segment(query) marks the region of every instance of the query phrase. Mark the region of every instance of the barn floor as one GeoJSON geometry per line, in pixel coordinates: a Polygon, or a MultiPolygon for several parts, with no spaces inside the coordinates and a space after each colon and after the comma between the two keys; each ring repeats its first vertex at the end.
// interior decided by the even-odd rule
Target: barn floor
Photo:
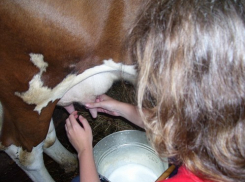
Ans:
{"type": "MultiPolygon", "coordinates": [[[[87,118],[91,126],[93,131],[94,141],[93,145],[94,145],[103,138],[108,135],[112,133],[118,131],[125,130],[140,129],[135,126],[129,123],[121,118],[115,117],[111,117],[107,115],[100,114],[97,119],[92,119],[87,111],[83,107],[76,105],[76,109],[82,112],[82,115],[87,118]]],[[[13,161],[8,155],[3,152],[0,152],[0,182],[33,182],[29,178],[13,161]]],[[[68,114],[63,108],[57,107],[54,112],[53,117],[56,128],[57,137],[64,146],[66,148],[71,152],[76,153],[72,146],[69,142],[64,128],[65,120],[68,116],[68,114]]],[[[44,153],[44,159],[45,165],[49,172],[56,182],[68,182],[76,176],[78,175],[78,168],[76,171],[69,173],[65,173],[63,169],[59,165],[46,155],[44,153]]],[[[129,95],[134,95],[134,90],[131,85],[119,82],[113,85],[113,87],[109,90],[107,94],[112,97],[118,100],[126,102],[132,103],[131,98],[130,100],[129,95]]]]}

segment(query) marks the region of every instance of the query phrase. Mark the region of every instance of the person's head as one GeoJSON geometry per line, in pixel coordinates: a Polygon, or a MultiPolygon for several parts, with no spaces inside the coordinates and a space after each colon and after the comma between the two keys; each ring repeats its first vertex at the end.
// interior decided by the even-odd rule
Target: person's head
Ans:
{"type": "Polygon", "coordinates": [[[160,156],[174,158],[200,177],[217,181],[244,181],[245,177],[245,53],[245,0],[151,0],[146,11],[140,17],[132,32],[131,42],[133,55],[138,62],[139,73],[138,80],[138,108],[146,107],[152,111],[152,116],[144,119],[147,133],[160,156]]]}

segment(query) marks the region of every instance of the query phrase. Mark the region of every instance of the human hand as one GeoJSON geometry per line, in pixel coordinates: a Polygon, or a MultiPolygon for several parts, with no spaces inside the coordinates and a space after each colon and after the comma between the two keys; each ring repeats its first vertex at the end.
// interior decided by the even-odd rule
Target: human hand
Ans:
{"type": "Polygon", "coordinates": [[[86,119],[82,117],[83,116],[77,114],[77,111],[74,111],[66,120],[66,122],[65,127],[68,138],[70,142],[76,150],[78,154],[79,155],[85,151],[87,149],[91,149],[92,147],[92,139],[93,141],[92,131],[90,126],[86,119]],[[80,126],[78,122],[80,122],[81,123],[83,127],[80,126]],[[79,121],[76,120],[78,119],[79,121]]]}
{"type": "Polygon", "coordinates": [[[113,116],[121,116],[120,111],[117,106],[121,103],[120,102],[106,95],[100,95],[99,97],[98,95],[94,103],[89,103],[85,104],[86,108],[90,109],[95,109],[97,110],[96,114],[92,115],[95,119],[97,116],[97,112],[100,112],[112,115],[113,116]]]}

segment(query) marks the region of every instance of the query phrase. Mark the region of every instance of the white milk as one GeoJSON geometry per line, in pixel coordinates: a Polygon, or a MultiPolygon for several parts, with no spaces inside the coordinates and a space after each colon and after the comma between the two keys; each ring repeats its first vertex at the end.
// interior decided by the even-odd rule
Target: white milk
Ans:
{"type": "Polygon", "coordinates": [[[118,168],[111,173],[108,178],[111,182],[154,182],[157,178],[157,177],[151,170],[144,166],[137,164],[127,164],[129,165],[125,165],[118,168]]]}

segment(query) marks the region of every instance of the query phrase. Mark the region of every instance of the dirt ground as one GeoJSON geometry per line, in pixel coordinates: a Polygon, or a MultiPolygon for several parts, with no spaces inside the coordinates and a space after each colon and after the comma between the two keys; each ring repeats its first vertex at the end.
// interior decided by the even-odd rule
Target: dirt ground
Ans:
{"type": "MultiPolygon", "coordinates": [[[[94,137],[93,145],[94,145],[103,138],[108,135],[117,131],[126,130],[139,130],[141,129],[131,124],[127,121],[121,118],[117,117],[113,117],[106,115],[100,114],[97,119],[93,119],[87,111],[87,110],[80,106],[76,104],[75,106],[77,110],[81,111],[83,116],[87,118],[92,128],[93,132],[93,139],[94,137]]],[[[8,155],[3,152],[0,152],[0,182],[32,182],[29,178],[15,163],[8,155]]],[[[75,150],[69,142],[64,128],[65,120],[68,116],[68,114],[62,107],[57,107],[54,112],[53,117],[56,129],[57,136],[61,143],[71,152],[75,153],[75,150]]],[[[44,159],[45,165],[49,172],[56,182],[68,182],[76,176],[78,175],[78,168],[76,171],[69,173],[65,173],[63,169],[59,165],[46,155],[44,153],[44,159]]],[[[123,82],[118,82],[109,90],[107,94],[112,97],[118,100],[130,103],[133,103],[134,94],[135,92],[133,87],[129,84],[123,82]]]]}

